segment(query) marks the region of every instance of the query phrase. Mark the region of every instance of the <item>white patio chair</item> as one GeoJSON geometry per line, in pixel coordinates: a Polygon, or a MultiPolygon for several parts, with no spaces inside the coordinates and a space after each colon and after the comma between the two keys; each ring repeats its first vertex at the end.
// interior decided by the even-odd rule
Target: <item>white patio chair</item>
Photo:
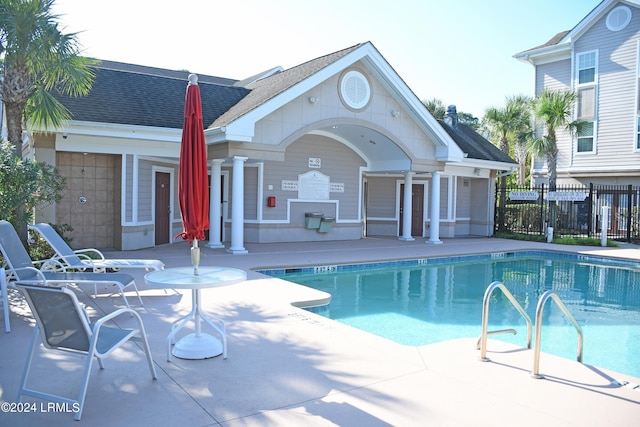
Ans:
{"type": "Polygon", "coordinates": [[[123,290],[131,286],[134,289],[141,306],[143,303],[132,275],[124,273],[105,273],[83,272],[49,271],[43,271],[36,266],[46,263],[52,264],[52,260],[38,261],[33,262],[11,223],[0,219],[0,250],[6,261],[11,280],[17,282],[44,285],[63,285],[73,283],[77,285],[90,284],[94,285],[94,296],[96,296],[98,284],[117,287],[126,304],[127,308],[131,308],[123,290]]]}
{"type": "Polygon", "coordinates": [[[58,260],[69,268],[80,269],[85,269],[89,268],[94,270],[107,269],[143,268],[148,271],[155,271],[164,269],[164,262],[154,259],[107,259],[102,252],[94,248],[90,248],[75,250],[70,247],[51,225],[44,223],[40,223],[30,226],[29,228],[38,232],[42,237],[56,253],[55,259],[58,260]],[[98,257],[97,259],[87,256],[91,253],[98,257]]]}
{"type": "MultiPolygon", "coordinates": [[[[75,294],[65,287],[61,288],[22,284],[18,282],[15,286],[23,292],[36,321],[20,386],[18,402],[22,401],[22,396],[29,396],[49,401],[68,404],[75,412],[75,419],[80,420],[82,413],[94,356],[98,361],[100,369],[104,369],[102,360],[130,339],[142,343],[152,378],[157,379],[156,372],[142,321],[138,313],[130,309],[119,309],[101,318],[92,324],[86,312],[77,299],[75,294]],[[86,355],[79,394],[75,399],[28,388],[27,383],[38,337],[46,349],[86,355]],[[134,316],[139,326],[135,329],[122,329],[108,326],[104,323],[126,313],[134,316]]],[[[47,377],[37,378],[46,381],[47,377]]],[[[146,398],[140,395],[141,400],[146,398]]]]}

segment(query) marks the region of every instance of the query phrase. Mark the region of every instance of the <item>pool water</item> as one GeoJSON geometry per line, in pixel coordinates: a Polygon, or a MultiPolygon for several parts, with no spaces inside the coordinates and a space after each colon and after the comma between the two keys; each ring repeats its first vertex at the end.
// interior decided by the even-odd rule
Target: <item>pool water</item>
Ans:
{"type": "MultiPolygon", "coordinates": [[[[528,253],[503,253],[484,256],[458,257],[450,263],[447,259],[428,259],[370,265],[330,266],[300,269],[272,270],[262,272],[330,293],[332,297],[330,305],[319,313],[335,320],[406,345],[419,346],[457,338],[479,337],[481,332],[482,303],[485,289],[492,281],[502,281],[535,323],[536,306],[541,295],[550,288],[558,294],[583,329],[584,337],[583,362],[640,378],[640,283],[640,262],[628,263],[591,257],[537,252],[528,253]]],[[[553,300],[548,300],[544,309],[540,351],[575,360],[577,353],[577,332],[553,300]]],[[[490,337],[526,346],[526,322],[498,288],[492,294],[489,313],[489,330],[515,328],[519,334],[494,335],[490,337]]]]}

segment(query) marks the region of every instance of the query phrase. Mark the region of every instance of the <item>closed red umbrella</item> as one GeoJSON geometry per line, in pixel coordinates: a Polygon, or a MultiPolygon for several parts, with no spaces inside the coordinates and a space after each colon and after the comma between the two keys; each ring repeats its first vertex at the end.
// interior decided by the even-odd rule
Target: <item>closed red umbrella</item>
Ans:
{"type": "Polygon", "coordinates": [[[205,236],[204,231],[209,229],[209,210],[207,158],[202,112],[201,97],[196,74],[190,74],[186,94],[184,112],[184,120],[179,163],[179,202],[183,225],[183,232],[176,236],[192,242],[191,254],[194,267],[194,274],[198,275],[199,255],[198,240],[203,240],[205,236]]]}

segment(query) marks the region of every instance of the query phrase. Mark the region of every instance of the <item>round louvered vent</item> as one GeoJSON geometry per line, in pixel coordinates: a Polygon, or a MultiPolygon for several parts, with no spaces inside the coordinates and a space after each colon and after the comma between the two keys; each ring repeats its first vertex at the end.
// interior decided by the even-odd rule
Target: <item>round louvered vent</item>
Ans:
{"type": "Polygon", "coordinates": [[[357,71],[348,71],[342,78],[340,88],[340,92],[344,103],[349,107],[356,110],[362,109],[368,104],[370,97],[370,87],[368,81],[364,75],[357,71]]]}
{"type": "Polygon", "coordinates": [[[629,7],[623,6],[619,6],[610,11],[606,19],[606,24],[608,29],[612,31],[619,31],[625,28],[629,23],[631,19],[632,13],[629,7]]]}

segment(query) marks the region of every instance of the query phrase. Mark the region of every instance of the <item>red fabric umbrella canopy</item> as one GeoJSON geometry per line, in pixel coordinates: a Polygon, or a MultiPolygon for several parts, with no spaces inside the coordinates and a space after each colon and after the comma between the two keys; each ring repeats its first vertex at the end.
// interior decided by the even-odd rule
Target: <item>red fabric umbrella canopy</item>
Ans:
{"type": "Polygon", "coordinates": [[[183,225],[183,232],[177,235],[191,242],[205,239],[204,231],[209,229],[209,210],[207,158],[202,112],[201,97],[196,75],[190,74],[186,92],[183,129],[179,165],[179,201],[183,225]]]}

